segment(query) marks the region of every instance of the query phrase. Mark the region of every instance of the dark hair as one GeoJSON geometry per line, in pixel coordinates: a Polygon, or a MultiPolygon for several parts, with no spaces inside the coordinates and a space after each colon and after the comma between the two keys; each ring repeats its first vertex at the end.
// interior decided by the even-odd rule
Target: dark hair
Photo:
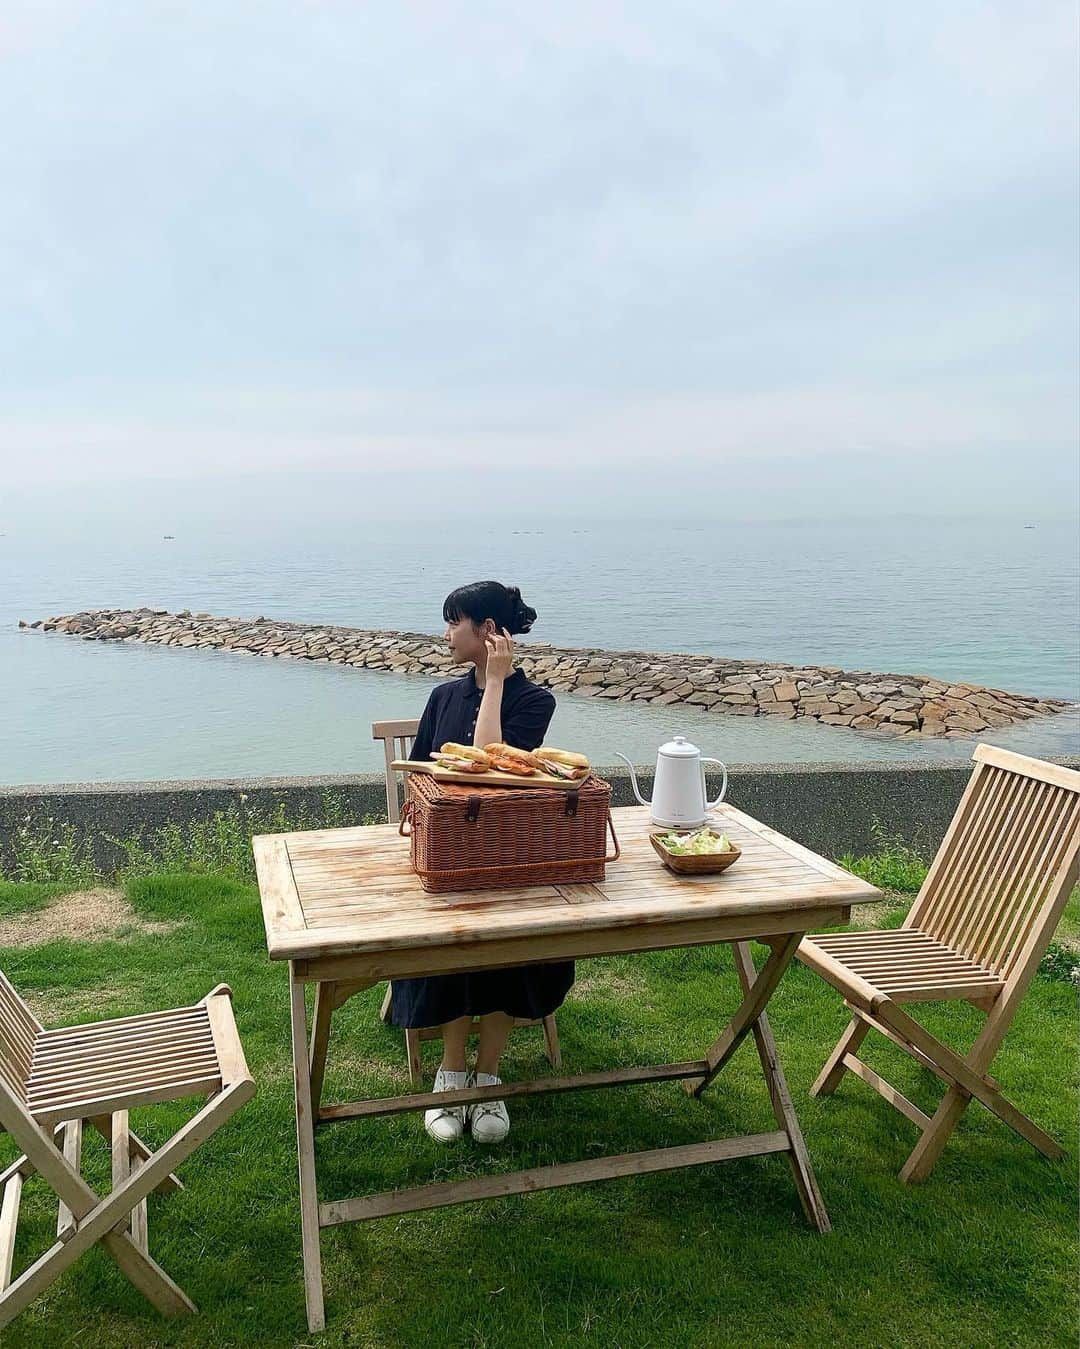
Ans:
{"type": "Polygon", "coordinates": [[[528,632],[537,618],[537,612],[523,602],[520,590],[514,586],[507,587],[496,581],[480,581],[457,588],[446,597],[443,607],[443,617],[446,622],[457,622],[466,616],[478,625],[490,618],[500,630],[504,628],[512,635],[528,632]]]}

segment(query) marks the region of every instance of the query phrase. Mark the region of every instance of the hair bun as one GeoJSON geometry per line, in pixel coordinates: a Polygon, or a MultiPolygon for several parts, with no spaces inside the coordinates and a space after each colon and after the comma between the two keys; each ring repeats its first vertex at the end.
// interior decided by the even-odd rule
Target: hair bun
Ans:
{"type": "Polygon", "coordinates": [[[514,621],[511,630],[516,633],[527,633],[531,628],[537,617],[537,612],[523,601],[520,588],[513,586],[507,586],[507,593],[512,606],[514,621]]]}

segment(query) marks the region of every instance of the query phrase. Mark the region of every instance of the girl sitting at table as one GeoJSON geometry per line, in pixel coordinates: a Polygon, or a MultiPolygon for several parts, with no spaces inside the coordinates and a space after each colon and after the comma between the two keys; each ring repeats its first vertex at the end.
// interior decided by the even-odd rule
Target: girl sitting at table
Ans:
{"type": "MultiPolygon", "coordinates": [[[[538,614],[523,602],[519,588],[485,580],[454,589],[444,602],[445,637],[456,662],[475,666],[466,676],[441,684],[432,691],[420,721],[410,757],[425,760],[446,741],[482,746],[499,741],[527,751],[541,746],[555,709],[553,693],[530,682],[514,665],[513,635],[529,632],[538,614]]],[[[499,1063],[515,1018],[539,1019],[556,1011],[574,982],[574,962],[563,961],[513,968],[393,980],[390,1022],[402,1028],[440,1027],[444,1054],[434,1082],[434,1092],[500,1084],[499,1063]],[[474,1073],[467,1071],[466,1045],[474,1017],[479,1017],[479,1044],[474,1073]]],[[[460,1139],[467,1126],[479,1143],[500,1142],[509,1132],[509,1116],[503,1100],[431,1110],[425,1112],[425,1128],[431,1137],[443,1143],[460,1139]]]]}

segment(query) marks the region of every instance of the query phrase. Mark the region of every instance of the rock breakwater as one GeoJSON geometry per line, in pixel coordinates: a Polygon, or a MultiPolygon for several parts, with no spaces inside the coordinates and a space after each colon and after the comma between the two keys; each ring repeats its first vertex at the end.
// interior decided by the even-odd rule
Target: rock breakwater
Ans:
{"type": "MultiPolygon", "coordinates": [[[[793,665],[755,660],[725,659],[700,654],[576,649],[529,642],[517,646],[517,663],[532,681],[573,696],[661,705],[683,704],[721,714],[792,719],[804,718],[880,736],[973,738],[983,731],[1058,712],[1068,703],[924,675],[845,670],[831,665],[793,665]]],[[[198,650],[223,650],[275,658],[308,660],[408,675],[448,678],[466,673],[468,667],[456,666],[440,638],[425,634],[285,622],[261,616],[254,619],[216,617],[210,613],[142,608],[95,610],[21,623],[19,627],[91,640],[146,643],[198,650]]]]}

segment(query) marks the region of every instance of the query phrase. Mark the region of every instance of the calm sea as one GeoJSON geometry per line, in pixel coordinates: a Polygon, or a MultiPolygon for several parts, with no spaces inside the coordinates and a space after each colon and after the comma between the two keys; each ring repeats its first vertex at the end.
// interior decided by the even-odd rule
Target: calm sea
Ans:
{"type": "MultiPolygon", "coordinates": [[[[435,527],[403,539],[386,525],[311,517],[285,531],[254,519],[216,526],[175,525],[175,539],[137,522],[74,534],[48,521],[5,521],[0,539],[0,781],[5,784],[331,773],[375,770],[381,762],[369,730],[374,718],[419,715],[430,681],[246,656],[95,643],[18,631],[17,622],[82,608],[152,606],[440,633],[442,597],[457,584],[490,576],[519,585],[540,616],[531,638],[568,645],[694,652],[936,675],[1080,701],[1078,538],[1070,522],[899,520],[888,522],[699,523],[532,521],[529,528],[465,538],[435,527]]],[[[562,696],[550,737],[610,764],[617,749],[650,764],[662,739],[681,729],[706,751],[733,763],[969,756],[966,741],[896,743],[815,725],[606,704],[562,696]]],[[[986,737],[1034,753],[1080,753],[1080,724],[1070,713],[986,737]]]]}

